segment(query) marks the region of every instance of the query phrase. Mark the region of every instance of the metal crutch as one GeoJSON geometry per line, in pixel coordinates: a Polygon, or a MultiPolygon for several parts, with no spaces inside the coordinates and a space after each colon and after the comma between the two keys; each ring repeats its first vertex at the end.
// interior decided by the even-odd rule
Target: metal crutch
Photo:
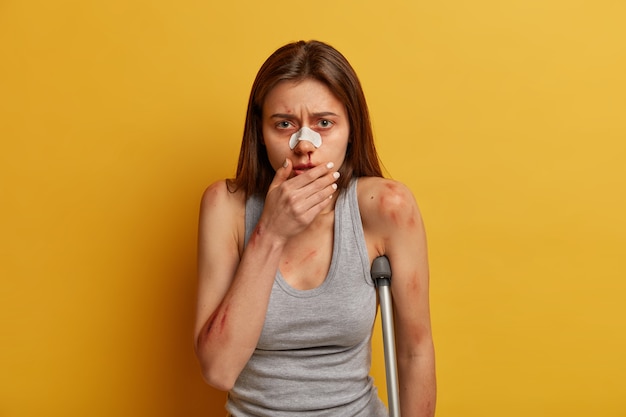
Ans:
{"type": "Polygon", "coordinates": [[[389,412],[389,417],[400,417],[399,396],[398,388],[397,369],[394,329],[393,310],[390,288],[391,282],[391,269],[389,261],[386,256],[380,256],[373,260],[371,271],[371,276],[377,288],[378,288],[383,338],[388,400],[389,412]]]}

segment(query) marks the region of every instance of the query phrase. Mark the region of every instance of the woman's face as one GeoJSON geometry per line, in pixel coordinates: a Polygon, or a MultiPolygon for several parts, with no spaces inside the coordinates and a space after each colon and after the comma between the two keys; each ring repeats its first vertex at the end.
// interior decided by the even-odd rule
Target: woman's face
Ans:
{"type": "Polygon", "coordinates": [[[263,107],[263,139],[271,165],[276,170],[283,164],[286,158],[292,161],[294,169],[292,175],[298,175],[315,166],[333,161],[336,170],[343,164],[349,140],[349,122],[344,105],[325,84],[313,79],[306,79],[298,82],[283,81],[271,90],[265,100],[263,107]],[[292,150],[289,145],[290,137],[303,127],[308,127],[321,135],[321,145],[317,148],[311,141],[300,140],[292,150]]]}

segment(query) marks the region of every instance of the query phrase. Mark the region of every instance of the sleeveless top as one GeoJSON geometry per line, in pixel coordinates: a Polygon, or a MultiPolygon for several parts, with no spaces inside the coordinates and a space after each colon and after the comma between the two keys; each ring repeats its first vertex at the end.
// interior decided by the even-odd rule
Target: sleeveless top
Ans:
{"type": "MultiPolygon", "coordinates": [[[[370,265],[363,232],[356,191],[357,180],[353,179],[347,190],[340,192],[335,206],[334,239],[332,257],[328,273],[321,286],[308,290],[299,290],[290,286],[278,270],[272,289],[263,329],[255,351],[229,393],[226,408],[233,417],[345,417],[388,417],[387,409],[381,401],[369,373],[371,362],[371,335],[376,313],[376,291],[370,275],[370,265]]],[[[246,203],[246,244],[263,210],[264,199],[260,196],[252,196],[246,203]]]]}

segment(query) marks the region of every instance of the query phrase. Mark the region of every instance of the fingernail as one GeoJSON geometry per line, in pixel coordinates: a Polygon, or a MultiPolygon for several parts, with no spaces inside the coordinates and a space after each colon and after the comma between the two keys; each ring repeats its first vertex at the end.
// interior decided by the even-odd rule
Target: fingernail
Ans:
{"type": "Polygon", "coordinates": [[[336,183],[333,183],[332,186],[332,188],[336,190],[338,187],[336,183]]]}
{"type": "Polygon", "coordinates": [[[288,161],[286,158],[285,160],[282,166],[284,167],[282,168],[287,168],[288,166],[288,161]]]}
{"type": "Polygon", "coordinates": [[[340,177],[340,173],[338,172],[334,172],[333,175],[334,178],[337,179],[340,177]]]}
{"type": "Polygon", "coordinates": [[[334,167],[334,163],[332,162],[328,162],[326,166],[327,166],[328,169],[330,169],[334,167]]]}

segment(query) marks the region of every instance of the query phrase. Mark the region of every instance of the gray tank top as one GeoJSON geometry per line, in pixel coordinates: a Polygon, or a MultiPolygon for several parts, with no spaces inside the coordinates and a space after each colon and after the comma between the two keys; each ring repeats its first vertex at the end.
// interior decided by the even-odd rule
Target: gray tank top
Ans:
{"type": "MultiPolygon", "coordinates": [[[[290,286],[277,270],[264,325],[256,350],[239,376],[234,387],[229,393],[226,407],[233,417],[323,417],[388,417],[388,412],[378,396],[377,391],[369,374],[371,361],[371,334],[376,312],[376,291],[370,276],[370,269],[356,193],[357,180],[353,179],[348,189],[339,194],[335,209],[334,244],[329,271],[322,285],[310,290],[298,290],[290,286]]],[[[263,210],[264,198],[252,197],[246,202],[246,244],[263,210]]]]}

